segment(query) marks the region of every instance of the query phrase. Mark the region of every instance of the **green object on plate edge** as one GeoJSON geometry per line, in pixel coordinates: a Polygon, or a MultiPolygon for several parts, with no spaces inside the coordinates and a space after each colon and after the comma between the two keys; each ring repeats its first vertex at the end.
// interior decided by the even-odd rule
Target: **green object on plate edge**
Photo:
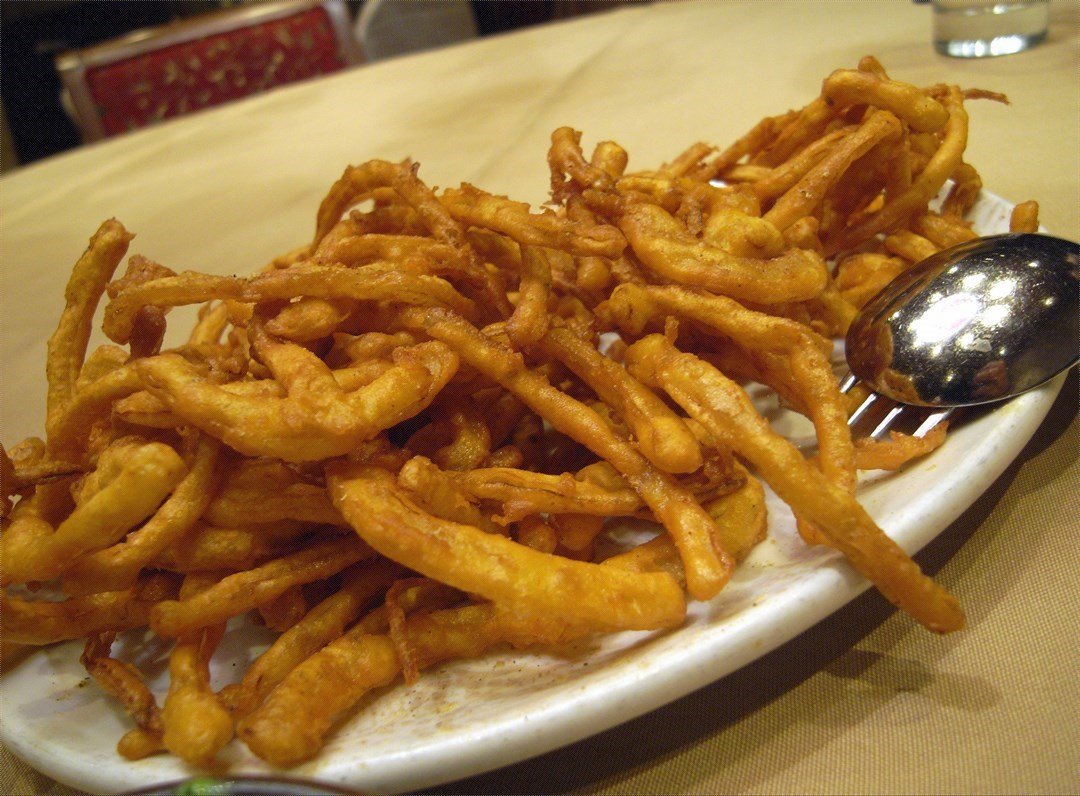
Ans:
{"type": "Polygon", "coordinates": [[[148,789],[134,792],[128,796],[263,796],[290,794],[288,796],[336,796],[347,792],[314,783],[283,779],[251,777],[235,779],[220,779],[212,777],[199,777],[161,785],[148,789]]]}

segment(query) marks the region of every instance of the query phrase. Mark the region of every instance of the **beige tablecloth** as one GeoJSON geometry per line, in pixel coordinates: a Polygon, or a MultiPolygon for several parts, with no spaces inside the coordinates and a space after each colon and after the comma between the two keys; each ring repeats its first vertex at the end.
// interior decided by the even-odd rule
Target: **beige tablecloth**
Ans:
{"type": "MultiPolygon", "coordinates": [[[[374,157],[417,159],[428,182],[446,187],[465,180],[536,203],[546,198],[546,140],[556,126],[572,124],[591,142],[614,138],[631,152],[631,168],[658,164],[698,139],[727,143],[761,117],[806,103],[830,71],[874,53],[896,78],[922,84],[945,81],[1006,92],[1013,104],[972,103],[969,155],[990,190],[1011,200],[1039,199],[1045,227],[1065,237],[1080,239],[1080,3],[1056,2],[1049,41],[1028,53],[997,59],[961,62],[936,55],[930,45],[930,9],[908,2],[799,2],[689,2],[636,6],[359,69],[93,146],[24,169],[0,182],[2,281],[0,324],[4,386],[0,399],[4,441],[39,433],[43,423],[42,342],[50,331],[62,278],[101,219],[115,215],[138,234],[138,250],[176,267],[227,273],[247,272],[310,235],[313,208],[344,165],[374,157]]],[[[439,789],[444,792],[747,793],[1059,793],[1080,791],[1080,714],[1074,574],[1079,568],[1077,383],[1074,373],[1039,432],[1011,468],[918,558],[962,600],[970,621],[964,632],[941,638],[925,633],[872,592],[746,668],[673,704],[565,749],[439,789]]],[[[0,793],[73,793],[35,773],[4,751],[0,793]]]]}

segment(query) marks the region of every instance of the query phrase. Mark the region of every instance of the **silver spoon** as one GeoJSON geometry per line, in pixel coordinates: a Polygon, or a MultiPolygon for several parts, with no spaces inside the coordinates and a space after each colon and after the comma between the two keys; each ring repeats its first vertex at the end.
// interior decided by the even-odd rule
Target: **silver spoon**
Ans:
{"type": "MultiPolygon", "coordinates": [[[[935,254],[905,272],[867,304],[852,323],[846,336],[846,359],[852,374],[841,387],[846,391],[859,379],[879,394],[905,405],[948,408],[1002,401],[1039,386],[1076,364],[1080,350],[1080,247],[1076,243],[1041,234],[1004,234],[975,239],[935,254]]],[[[871,436],[882,435],[903,407],[896,407],[871,436]]],[[[853,414],[850,425],[866,412],[877,396],[873,396],[853,414]]],[[[946,414],[939,411],[935,424],[946,414]]]]}

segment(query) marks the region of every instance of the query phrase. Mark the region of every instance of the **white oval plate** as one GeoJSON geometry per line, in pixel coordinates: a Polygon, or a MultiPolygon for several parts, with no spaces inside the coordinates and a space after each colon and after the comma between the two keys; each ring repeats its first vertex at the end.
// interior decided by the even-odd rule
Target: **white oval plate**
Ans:
{"type": "MultiPolygon", "coordinates": [[[[394,686],[373,695],[335,731],[317,759],[289,771],[287,775],[365,791],[396,792],[426,787],[497,768],[568,744],[650,711],[720,678],[765,654],[840,608],[869,587],[834,551],[806,547],[797,536],[789,509],[769,493],[769,539],[757,547],[719,597],[710,602],[691,604],[686,625],[670,632],[614,634],[562,651],[496,653],[471,661],[456,661],[425,672],[414,687],[394,686]]],[[[33,767],[62,782],[100,794],[132,790],[201,774],[167,754],[132,763],[116,755],[115,742],[131,726],[115,701],[91,683],[78,660],[83,644],[73,642],[43,649],[6,674],[0,682],[0,733],[6,746],[33,767]]],[[[1058,379],[953,431],[942,449],[898,474],[867,474],[860,487],[860,500],[881,526],[910,554],[920,549],[958,517],[1008,466],[1041,423],[1063,382],[1058,379]]],[[[269,643],[264,630],[236,621],[214,658],[215,687],[239,679],[248,662],[269,643]]],[[[164,693],[167,646],[151,638],[145,646],[129,636],[119,653],[138,660],[154,676],[151,685],[160,695],[164,693]]],[[[985,193],[971,216],[977,230],[985,234],[1007,230],[1011,204],[985,193]]],[[[235,740],[222,755],[230,776],[276,773],[235,740]]]]}

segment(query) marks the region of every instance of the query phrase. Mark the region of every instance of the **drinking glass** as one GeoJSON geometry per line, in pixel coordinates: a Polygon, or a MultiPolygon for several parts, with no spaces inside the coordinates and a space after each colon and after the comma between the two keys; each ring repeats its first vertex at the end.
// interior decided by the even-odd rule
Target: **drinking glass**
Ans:
{"type": "Polygon", "coordinates": [[[941,54],[953,57],[974,58],[1008,55],[1027,50],[1045,39],[1049,21],[1049,0],[932,0],[934,48],[941,54]]]}

